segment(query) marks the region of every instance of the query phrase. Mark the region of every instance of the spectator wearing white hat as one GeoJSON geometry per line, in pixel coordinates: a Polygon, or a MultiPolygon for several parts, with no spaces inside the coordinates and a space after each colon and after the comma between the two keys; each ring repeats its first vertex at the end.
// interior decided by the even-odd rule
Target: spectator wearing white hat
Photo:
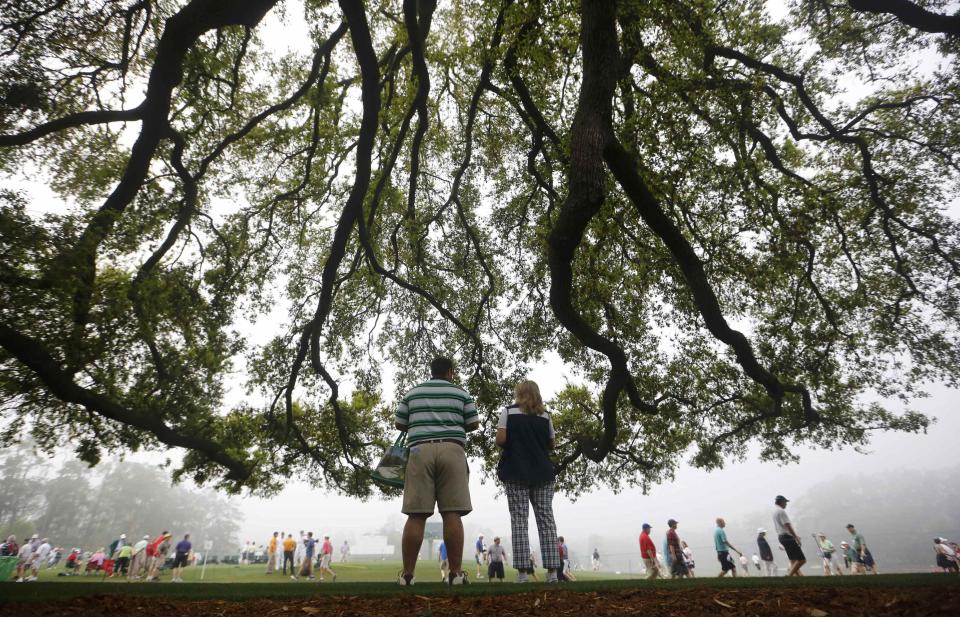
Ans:
{"type": "Polygon", "coordinates": [[[758,535],[757,540],[757,544],[759,552],[759,556],[764,568],[765,575],[769,577],[778,575],[778,567],[774,560],[773,552],[766,538],[767,530],[761,527],[757,531],[758,535]]]}

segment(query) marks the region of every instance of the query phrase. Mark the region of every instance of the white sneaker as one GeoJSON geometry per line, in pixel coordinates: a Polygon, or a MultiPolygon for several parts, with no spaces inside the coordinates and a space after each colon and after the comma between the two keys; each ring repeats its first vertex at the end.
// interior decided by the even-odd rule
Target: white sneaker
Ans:
{"type": "Polygon", "coordinates": [[[24,582],[24,578],[22,577],[18,578],[17,578],[16,582],[24,582]]]}
{"type": "Polygon", "coordinates": [[[406,574],[402,572],[398,574],[397,584],[401,586],[413,586],[415,582],[414,574],[406,574]]]}
{"type": "Polygon", "coordinates": [[[293,575],[290,578],[295,581],[298,580],[297,576],[293,575]]]}
{"type": "Polygon", "coordinates": [[[545,579],[545,583],[558,583],[559,581],[556,572],[548,572],[545,579]]]}
{"type": "Polygon", "coordinates": [[[31,576],[25,579],[28,582],[34,582],[38,580],[38,577],[36,576],[31,576]]]}
{"type": "Polygon", "coordinates": [[[516,583],[527,583],[528,581],[528,574],[525,572],[519,572],[516,581],[516,583]]]}
{"type": "Polygon", "coordinates": [[[451,573],[448,578],[448,585],[465,585],[469,583],[466,572],[461,572],[457,574],[451,573]]]}

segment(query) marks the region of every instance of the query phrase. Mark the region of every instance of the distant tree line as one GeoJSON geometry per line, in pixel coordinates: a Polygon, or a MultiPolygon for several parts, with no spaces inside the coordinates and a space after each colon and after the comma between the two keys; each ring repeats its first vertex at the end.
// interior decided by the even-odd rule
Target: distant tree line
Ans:
{"type": "Polygon", "coordinates": [[[154,536],[167,529],[176,536],[189,532],[198,551],[207,540],[214,542],[212,553],[222,555],[235,552],[242,516],[237,505],[212,491],[196,491],[181,485],[171,485],[168,475],[155,465],[121,461],[99,465],[93,469],[74,459],[58,463],[37,455],[28,444],[0,450],[0,533],[4,538],[13,533],[20,540],[34,533],[49,538],[52,545],[66,548],[79,547],[92,550],[108,545],[123,532],[132,543],[147,533],[154,536]]]}

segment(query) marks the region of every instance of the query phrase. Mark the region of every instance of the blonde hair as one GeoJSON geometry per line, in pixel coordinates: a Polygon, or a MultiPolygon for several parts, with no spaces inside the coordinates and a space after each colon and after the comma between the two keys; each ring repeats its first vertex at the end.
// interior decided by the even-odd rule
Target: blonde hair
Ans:
{"type": "Polygon", "coordinates": [[[537,383],[527,380],[519,383],[515,386],[515,401],[522,412],[532,415],[541,415],[545,413],[545,408],[537,383]]]}

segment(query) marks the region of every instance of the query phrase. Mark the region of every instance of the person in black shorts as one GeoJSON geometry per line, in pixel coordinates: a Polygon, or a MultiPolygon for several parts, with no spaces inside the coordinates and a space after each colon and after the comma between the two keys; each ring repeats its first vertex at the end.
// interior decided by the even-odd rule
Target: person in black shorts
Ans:
{"type": "Polygon", "coordinates": [[[785,510],[789,500],[779,494],[775,499],[775,507],[773,516],[775,529],[778,535],[778,540],[783,547],[790,561],[790,568],[787,576],[802,576],[800,569],[806,562],[805,556],[801,548],[801,541],[792,524],[785,510]]]}
{"type": "Polygon", "coordinates": [[[502,545],[499,537],[495,537],[493,545],[489,547],[488,552],[489,565],[488,566],[488,581],[492,582],[495,578],[502,582],[505,576],[504,569],[504,562],[506,558],[506,551],[502,545]]]}
{"type": "Polygon", "coordinates": [[[189,534],[186,534],[183,540],[178,543],[175,548],[175,555],[173,563],[173,573],[172,582],[183,582],[181,577],[182,569],[188,565],[189,557],[192,548],[192,544],[189,540],[189,534]]]}

